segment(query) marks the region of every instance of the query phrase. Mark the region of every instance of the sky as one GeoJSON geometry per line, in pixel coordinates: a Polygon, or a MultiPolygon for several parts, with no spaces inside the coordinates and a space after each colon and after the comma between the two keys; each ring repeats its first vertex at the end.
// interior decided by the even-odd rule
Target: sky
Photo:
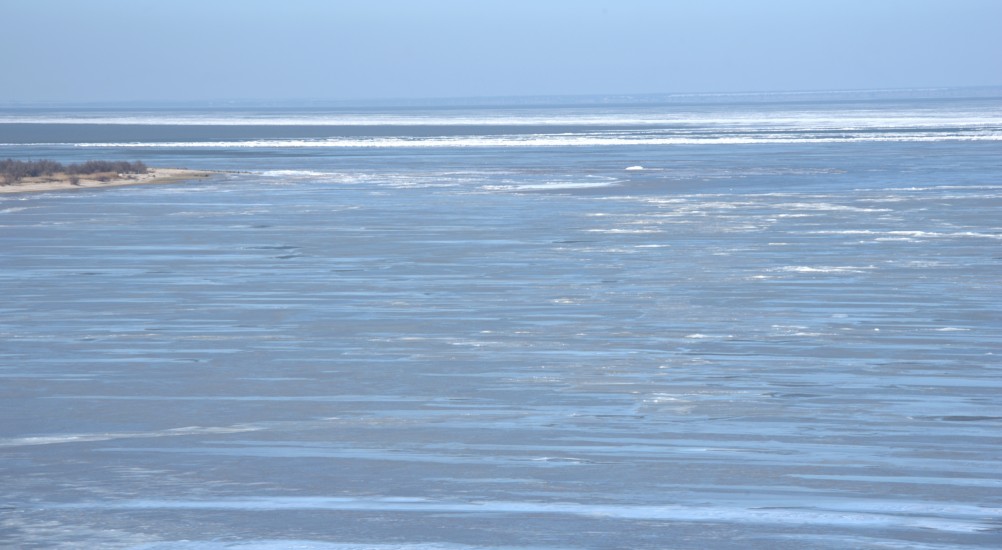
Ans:
{"type": "Polygon", "coordinates": [[[600,95],[922,88],[1002,85],[1002,0],[0,0],[0,102],[93,102],[255,100],[344,100],[561,95],[600,95]]]}

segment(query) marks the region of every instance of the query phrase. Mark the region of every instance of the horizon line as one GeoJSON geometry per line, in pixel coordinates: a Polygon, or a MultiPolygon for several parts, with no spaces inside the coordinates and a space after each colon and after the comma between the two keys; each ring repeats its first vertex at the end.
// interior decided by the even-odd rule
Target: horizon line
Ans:
{"type": "Polygon", "coordinates": [[[812,89],[806,90],[755,90],[731,92],[663,92],[495,95],[358,98],[252,98],[152,99],[64,100],[0,100],[0,108],[33,107],[102,107],[125,106],[194,106],[213,107],[240,106],[287,106],[298,105],[359,107],[363,106],[400,107],[435,106],[545,105],[555,103],[577,105],[629,103],[640,104],[664,102],[679,102],[687,99],[708,101],[733,98],[754,99],[766,99],[782,96],[820,97],[825,96],[870,96],[845,99],[877,99],[872,96],[892,96],[896,94],[910,94],[933,99],[938,97],[967,98],[981,98],[1002,97],[1002,84],[996,85],[907,87],[901,88],[812,89]],[[957,92],[967,92],[972,95],[957,96],[957,92]]]}

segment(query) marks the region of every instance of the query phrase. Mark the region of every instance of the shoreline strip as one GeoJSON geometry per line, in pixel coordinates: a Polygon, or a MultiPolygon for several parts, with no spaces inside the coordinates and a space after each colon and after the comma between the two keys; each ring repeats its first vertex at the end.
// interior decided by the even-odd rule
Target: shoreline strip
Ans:
{"type": "Polygon", "coordinates": [[[28,178],[16,183],[5,185],[0,185],[0,194],[43,192],[72,190],[93,189],[137,185],[180,183],[186,181],[202,179],[222,173],[218,171],[171,168],[150,168],[146,174],[123,174],[115,175],[102,181],[92,176],[81,176],[76,183],[72,183],[69,176],[65,174],[55,174],[51,176],[35,178],[28,178]]]}

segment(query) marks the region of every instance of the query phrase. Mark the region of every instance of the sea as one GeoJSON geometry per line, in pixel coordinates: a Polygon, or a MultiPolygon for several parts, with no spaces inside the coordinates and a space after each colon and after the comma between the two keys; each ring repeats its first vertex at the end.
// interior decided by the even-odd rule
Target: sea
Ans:
{"type": "Polygon", "coordinates": [[[141,160],[151,166],[216,170],[214,176],[187,183],[0,195],[0,547],[183,550],[920,549],[1002,547],[1002,88],[838,92],[485,99],[358,103],[341,102],[85,105],[8,105],[0,107],[0,159],[141,160]]]}

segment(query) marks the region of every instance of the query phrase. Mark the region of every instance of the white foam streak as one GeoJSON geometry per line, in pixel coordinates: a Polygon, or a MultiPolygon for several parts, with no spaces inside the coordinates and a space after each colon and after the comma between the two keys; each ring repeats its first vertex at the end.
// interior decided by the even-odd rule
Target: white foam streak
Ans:
{"type": "Polygon", "coordinates": [[[545,514],[638,520],[716,522],[756,524],[815,525],[840,525],[886,529],[904,527],[956,532],[975,532],[985,528],[985,522],[1002,514],[1002,509],[956,504],[912,502],[906,503],[861,500],[843,501],[832,499],[807,506],[796,502],[786,502],[768,507],[749,507],[738,504],[709,506],[672,504],[662,505],[600,504],[566,502],[450,501],[397,497],[374,498],[332,497],[252,497],[209,500],[128,500],[110,502],[54,505],[66,509],[97,508],[115,510],[219,510],[264,511],[299,510],[410,512],[439,514],[446,513],[504,514],[545,514]]]}
{"type": "Polygon", "coordinates": [[[590,134],[534,135],[514,135],[506,136],[407,138],[403,137],[379,138],[283,139],[218,141],[129,142],[77,143],[72,145],[87,148],[228,148],[243,149],[266,148],[431,148],[580,147],[615,146],[731,145],[764,144],[886,142],[1002,141],[1002,132],[981,135],[935,134],[905,134],[863,135],[840,137],[816,137],[776,134],[748,136],[716,136],[700,137],[606,136],[590,134]]]}
{"type": "Polygon", "coordinates": [[[581,181],[556,181],[537,184],[486,185],[482,187],[484,190],[493,191],[523,191],[546,190],[577,189],[585,189],[607,187],[617,183],[614,179],[607,181],[593,181],[589,182],[581,181]]]}
{"type": "Polygon", "coordinates": [[[149,432],[121,432],[66,434],[0,439],[0,448],[88,442],[105,441],[120,439],[173,437],[199,435],[239,433],[259,430],[262,428],[249,426],[207,427],[192,426],[149,432]]]}
{"type": "MultiPolygon", "coordinates": [[[[145,544],[133,547],[132,550],[484,550],[484,546],[472,546],[442,543],[410,543],[388,544],[360,543],[335,543],[307,540],[284,539],[270,540],[265,539],[251,542],[241,541],[237,542],[199,541],[176,541],[145,544]]],[[[543,547],[524,548],[528,550],[542,550],[543,547]]],[[[492,547],[498,550],[504,550],[510,547],[492,547]]],[[[511,546],[509,550],[520,550],[511,546]]]]}
{"type": "Polygon", "coordinates": [[[853,273],[855,274],[862,273],[876,269],[874,266],[785,266],[766,270],[773,272],[808,273],[838,274],[853,273]]]}
{"type": "Polygon", "coordinates": [[[949,232],[951,233],[909,230],[876,231],[872,230],[817,230],[805,232],[808,234],[829,235],[839,235],[856,236],[895,237],[905,239],[941,239],[964,238],[976,238],[1002,240],[1002,230],[998,233],[986,233],[969,231],[949,232]]]}
{"type": "Polygon", "coordinates": [[[950,128],[986,129],[1002,125],[1001,108],[922,110],[814,109],[794,109],[777,111],[753,109],[731,110],[689,110],[665,107],[641,110],[581,108],[534,110],[503,108],[473,112],[466,110],[447,111],[375,112],[323,112],[283,113],[263,111],[255,112],[146,112],[94,114],[72,113],[0,113],[0,123],[207,126],[336,126],[357,127],[390,126],[412,127],[417,126],[663,126],[703,128],[709,127],[737,129],[762,128],[838,131],[950,128]]]}

